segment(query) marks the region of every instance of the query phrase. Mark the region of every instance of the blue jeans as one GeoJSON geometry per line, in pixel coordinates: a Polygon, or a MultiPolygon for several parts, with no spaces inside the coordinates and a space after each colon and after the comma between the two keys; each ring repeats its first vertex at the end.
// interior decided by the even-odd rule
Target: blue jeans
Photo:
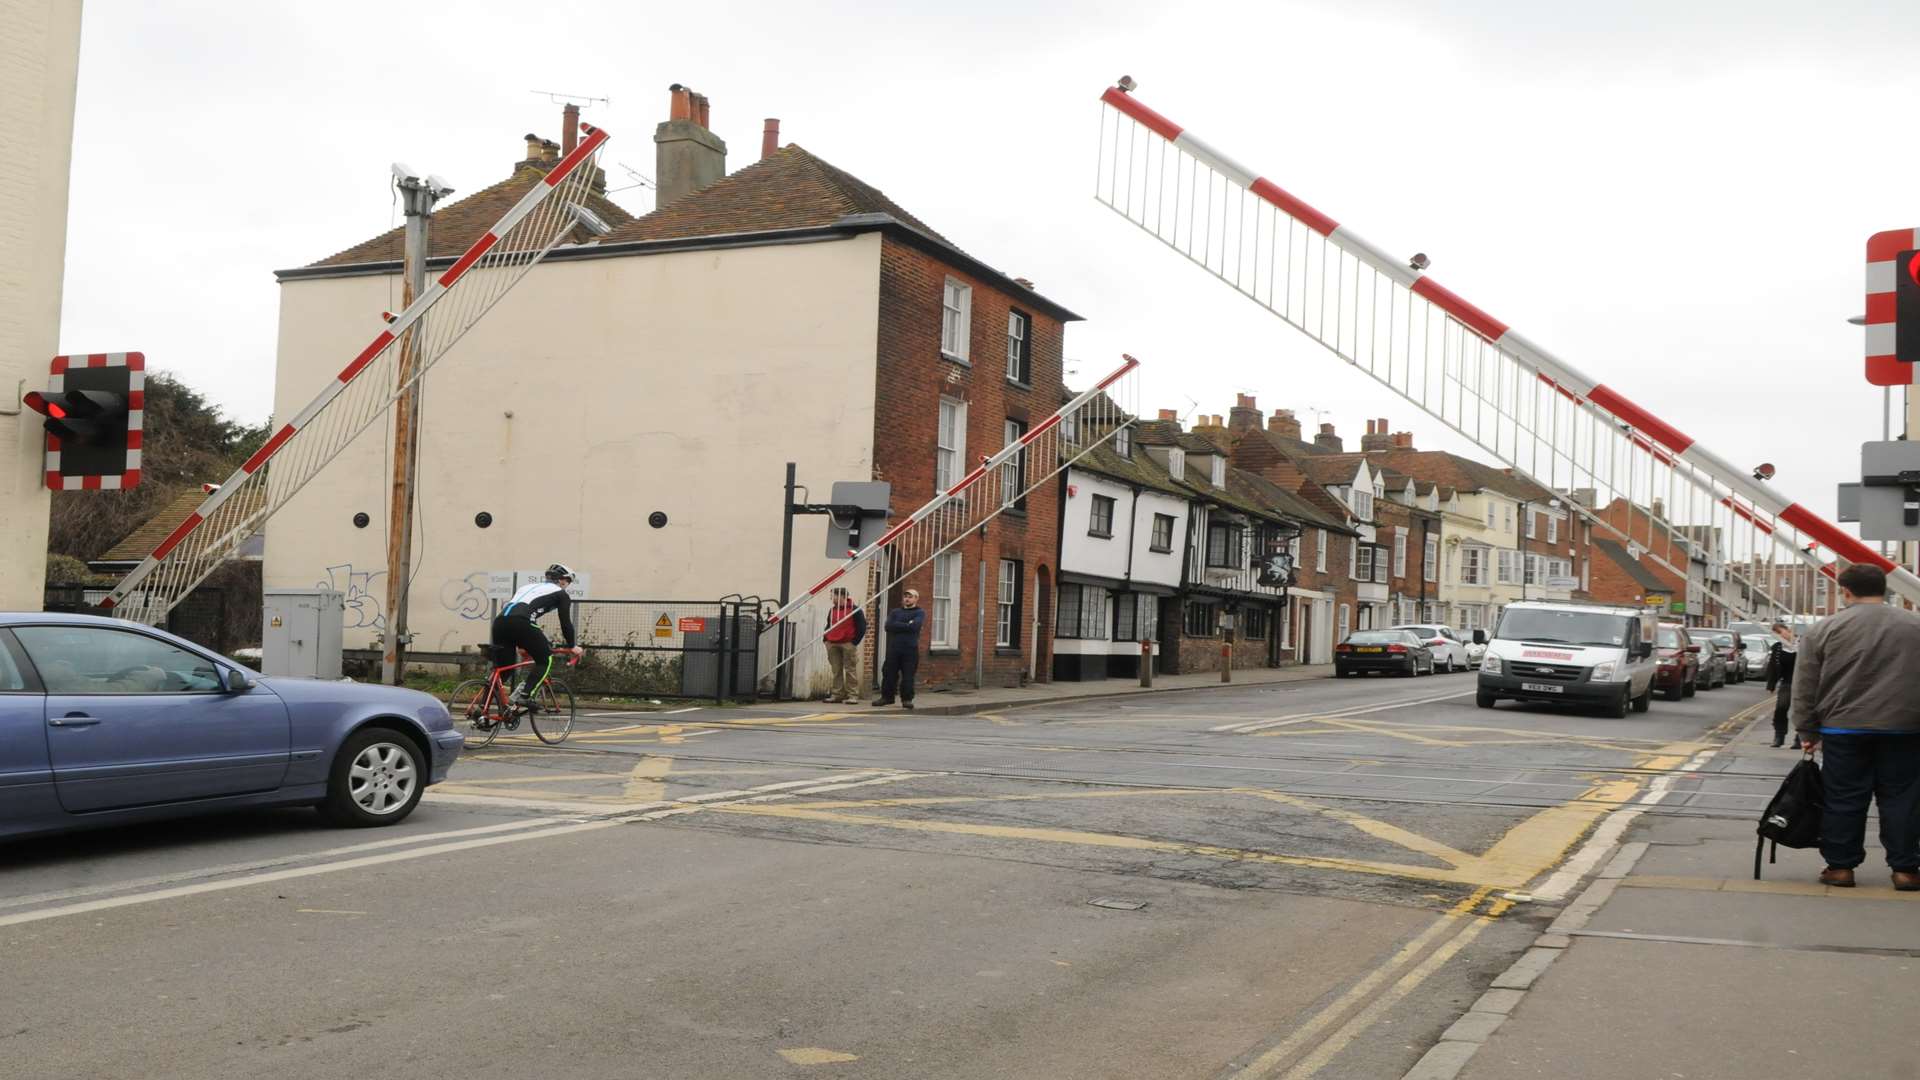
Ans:
{"type": "Polygon", "coordinates": [[[1825,800],[1819,847],[1828,866],[1853,869],[1865,861],[1864,837],[1869,802],[1877,800],[1881,820],[1880,837],[1891,869],[1910,872],[1920,870],[1920,734],[1822,734],[1822,745],[1825,800]]]}

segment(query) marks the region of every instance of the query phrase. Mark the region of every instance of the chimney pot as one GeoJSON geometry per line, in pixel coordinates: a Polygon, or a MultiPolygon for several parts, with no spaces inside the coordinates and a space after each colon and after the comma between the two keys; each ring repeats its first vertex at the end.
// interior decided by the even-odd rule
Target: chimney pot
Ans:
{"type": "Polygon", "coordinates": [[[1158,419],[1162,421],[1178,421],[1178,410],[1163,408],[1158,410],[1158,419]]]}
{"type": "Polygon", "coordinates": [[[694,97],[696,109],[694,120],[703,128],[710,128],[709,117],[709,100],[706,95],[695,93],[694,97]]]}
{"type": "Polygon", "coordinates": [[[570,155],[577,146],[579,127],[579,109],[576,104],[569,102],[563,107],[563,129],[561,142],[563,153],[570,155]]]}
{"type": "Polygon", "coordinates": [[[1300,423],[1291,409],[1275,409],[1268,423],[1268,431],[1286,438],[1297,440],[1301,439],[1302,431],[1300,423]]]}
{"type": "Polygon", "coordinates": [[[764,122],[761,158],[764,159],[777,151],[779,147],[780,123],[779,118],[766,118],[764,122]]]}
{"type": "Polygon", "coordinates": [[[1324,435],[1333,435],[1335,432],[1335,425],[1331,423],[1321,423],[1319,426],[1319,434],[1324,435]]]}
{"type": "Polygon", "coordinates": [[[523,160],[530,162],[536,162],[541,160],[541,144],[543,140],[535,134],[529,133],[524,136],[525,142],[525,156],[523,160]]]}
{"type": "Polygon", "coordinates": [[[1319,427],[1319,432],[1314,441],[1314,445],[1338,452],[1344,452],[1344,442],[1335,432],[1335,426],[1331,423],[1321,423],[1319,427]]]}
{"type": "Polygon", "coordinates": [[[670,121],[687,120],[692,119],[692,107],[691,92],[681,84],[675,83],[670,86],[670,121]]]}
{"type": "Polygon", "coordinates": [[[1389,427],[1387,418],[1382,417],[1377,419],[1377,429],[1376,433],[1383,435],[1389,433],[1389,427]]]}
{"type": "Polygon", "coordinates": [[[1254,396],[1245,394],[1236,394],[1236,403],[1238,407],[1249,408],[1256,408],[1256,400],[1254,396]]]}

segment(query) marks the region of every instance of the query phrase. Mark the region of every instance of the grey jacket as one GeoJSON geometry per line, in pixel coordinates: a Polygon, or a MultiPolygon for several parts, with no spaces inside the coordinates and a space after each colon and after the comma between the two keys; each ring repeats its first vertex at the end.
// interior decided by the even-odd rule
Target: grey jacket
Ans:
{"type": "Polygon", "coordinates": [[[1877,603],[1855,604],[1816,625],[1800,642],[1792,684],[1792,716],[1802,739],[1824,728],[1885,732],[1913,732],[1920,738],[1920,615],[1877,603]]]}

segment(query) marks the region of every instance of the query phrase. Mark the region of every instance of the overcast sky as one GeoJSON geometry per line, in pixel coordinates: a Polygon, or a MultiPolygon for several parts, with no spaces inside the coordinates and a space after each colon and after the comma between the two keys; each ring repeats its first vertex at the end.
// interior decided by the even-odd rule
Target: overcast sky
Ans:
{"type": "MultiPolygon", "coordinates": [[[[398,224],[387,164],[400,158],[469,192],[503,178],[529,130],[558,139],[560,108],[537,90],[607,98],[584,115],[613,134],[605,162],[617,187],[627,166],[653,173],[652,135],[676,80],[705,93],[735,169],[757,157],[762,117],[781,117],[784,136],[880,188],[964,248],[1087,317],[1068,332],[1068,360],[1088,378],[1130,352],[1144,360],[1142,406],[1226,413],[1236,391],[1333,422],[1354,448],[1366,417],[1385,415],[1424,446],[1444,446],[1436,425],[1092,200],[1100,91],[1130,73],[1142,100],[1391,251],[1427,251],[1436,279],[1739,464],[1776,461],[1782,491],[1830,515],[1834,484],[1857,474],[1859,441],[1880,436],[1880,392],[1861,377],[1862,258],[1870,232],[1920,223],[1920,145],[1908,135],[1920,93],[1920,5],[1907,0],[1643,0],[1584,3],[1514,0],[1168,3],[725,3],[447,3],[86,0],[61,346],[68,351],[140,349],[244,420],[263,419],[271,401],[278,298],[272,270],[308,263],[398,224]]],[[[616,195],[637,214],[651,208],[649,191],[616,195]]]]}

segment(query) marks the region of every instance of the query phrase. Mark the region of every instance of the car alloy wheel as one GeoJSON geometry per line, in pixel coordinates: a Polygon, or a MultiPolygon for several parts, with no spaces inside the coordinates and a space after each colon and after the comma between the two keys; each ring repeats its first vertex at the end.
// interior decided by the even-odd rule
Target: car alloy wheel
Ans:
{"type": "Polygon", "coordinates": [[[348,793],[353,802],[368,814],[381,817],[409,806],[418,782],[418,775],[411,755],[401,746],[393,742],[382,741],[368,744],[356,755],[348,769],[348,793]]]}

